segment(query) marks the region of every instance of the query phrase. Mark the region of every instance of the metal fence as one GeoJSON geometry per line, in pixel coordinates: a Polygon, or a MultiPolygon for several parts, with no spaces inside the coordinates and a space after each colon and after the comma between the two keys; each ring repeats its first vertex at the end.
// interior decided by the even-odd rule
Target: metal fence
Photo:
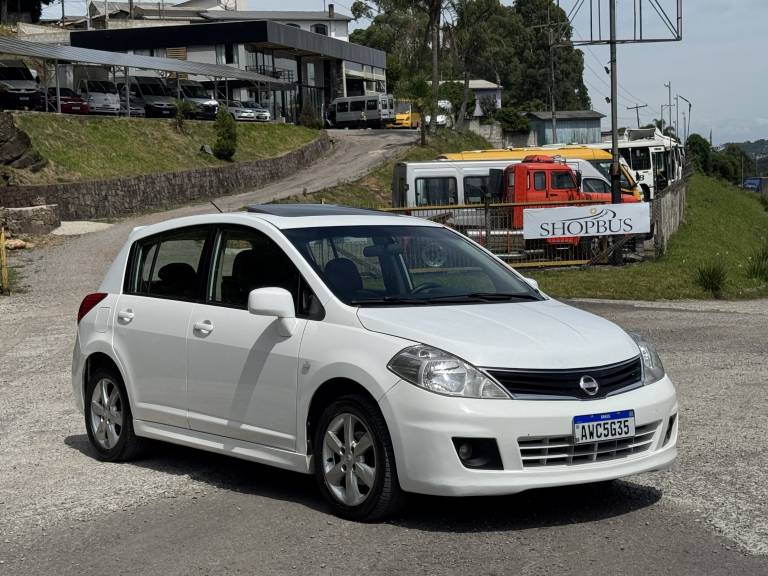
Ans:
{"type": "Polygon", "coordinates": [[[671,237],[685,220],[688,181],[693,170],[691,165],[687,164],[684,170],[683,178],[674,182],[662,191],[655,195],[652,205],[652,216],[655,256],[662,256],[666,251],[668,242],[671,237]]]}
{"type": "Polygon", "coordinates": [[[495,203],[394,208],[384,209],[390,212],[406,214],[438,222],[459,231],[484,246],[517,268],[526,267],[567,266],[614,262],[628,258],[637,259],[643,245],[643,238],[636,236],[561,237],[544,240],[526,240],[523,236],[523,211],[527,208],[539,208],[605,204],[601,202],[586,200],[549,202],[495,203]]]}

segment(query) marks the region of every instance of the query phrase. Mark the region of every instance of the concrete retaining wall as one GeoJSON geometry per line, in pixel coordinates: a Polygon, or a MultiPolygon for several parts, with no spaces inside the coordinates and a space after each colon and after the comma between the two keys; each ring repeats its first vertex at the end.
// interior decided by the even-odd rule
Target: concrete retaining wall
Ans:
{"type": "Polygon", "coordinates": [[[662,256],[666,251],[668,242],[671,237],[685,220],[687,201],[687,189],[689,177],[689,172],[685,177],[675,182],[654,197],[652,205],[652,217],[654,237],[654,244],[656,256],[662,256]]]}
{"type": "Polygon", "coordinates": [[[217,167],[136,176],[110,180],[55,184],[40,186],[10,186],[0,189],[0,205],[7,207],[24,207],[58,203],[61,220],[82,220],[123,216],[152,209],[165,209],[191,202],[255,189],[290,175],[321,157],[330,149],[331,143],[327,133],[322,132],[318,139],[297,150],[288,153],[280,157],[217,167]]]}

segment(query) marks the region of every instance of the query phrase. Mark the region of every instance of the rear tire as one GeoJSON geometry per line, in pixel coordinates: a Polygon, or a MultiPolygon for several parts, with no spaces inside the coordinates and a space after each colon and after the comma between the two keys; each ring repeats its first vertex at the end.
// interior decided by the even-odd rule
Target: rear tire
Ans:
{"type": "Polygon", "coordinates": [[[386,423],[377,405],[366,397],[355,395],[348,395],[335,400],[322,413],[314,434],[313,449],[315,464],[315,475],[318,487],[336,515],[350,520],[365,521],[380,520],[395,513],[402,503],[403,495],[398,482],[393,447],[386,423]]]}
{"type": "Polygon", "coordinates": [[[144,441],[135,435],[133,426],[132,415],[125,387],[119,374],[109,368],[97,368],[91,375],[85,387],[84,402],[84,414],[87,433],[91,444],[100,460],[113,462],[126,461],[135,458],[142,450],[144,441]]]}

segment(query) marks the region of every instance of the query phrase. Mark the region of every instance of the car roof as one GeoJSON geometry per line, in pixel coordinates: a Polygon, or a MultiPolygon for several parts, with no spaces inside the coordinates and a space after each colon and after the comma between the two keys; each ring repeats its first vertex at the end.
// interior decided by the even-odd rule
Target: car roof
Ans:
{"type": "Polygon", "coordinates": [[[400,215],[381,211],[328,204],[265,204],[248,206],[247,211],[223,213],[216,213],[172,219],[156,224],[134,228],[131,240],[188,226],[208,224],[233,224],[248,225],[256,221],[266,222],[278,229],[283,230],[300,228],[340,226],[375,226],[379,225],[402,226],[442,227],[442,225],[426,219],[400,215]]]}

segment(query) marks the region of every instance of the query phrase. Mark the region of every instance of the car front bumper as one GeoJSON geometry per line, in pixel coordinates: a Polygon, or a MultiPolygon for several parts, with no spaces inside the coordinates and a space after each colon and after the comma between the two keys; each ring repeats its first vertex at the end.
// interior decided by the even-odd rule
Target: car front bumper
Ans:
{"type": "Polygon", "coordinates": [[[530,489],[602,481],[669,467],[677,457],[678,409],[675,388],[667,376],[657,383],[602,399],[585,401],[464,399],[433,394],[401,380],[379,402],[387,422],[395,451],[399,482],[404,491],[445,496],[466,496],[511,494],[530,489]],[[634,410],[636,427],[656,424],[648,450],[601,461],[566,464],[555,463],[539,466],[524,463],[518,441],[533,438],[573,436],[573,416],[607,413],[622,410],[634,410]],[[461,463],[452,439],[457,438],[493,438],[498,446],[503,470],[470,469],[461,463]],[[671,431],[666,433],[674,414],[671,431]]]}

